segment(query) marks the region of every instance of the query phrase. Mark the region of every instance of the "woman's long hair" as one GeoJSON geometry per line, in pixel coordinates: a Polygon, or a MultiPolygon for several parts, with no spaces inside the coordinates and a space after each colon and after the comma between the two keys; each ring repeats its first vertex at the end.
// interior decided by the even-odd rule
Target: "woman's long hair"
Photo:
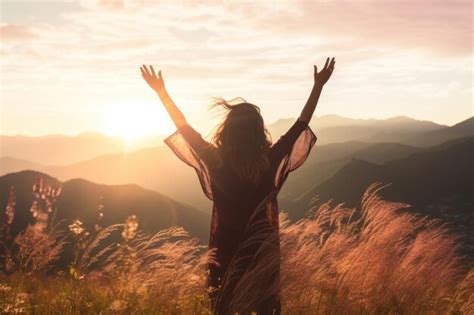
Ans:
{"type": "Polygon", "coordinates": [[[257,185],[259,184],[265,171],[269,166],[268,150],[271,145],[271,140],[269,134],[264,125],[264,122],[258,106],[246,102],[245,99],[239,97],[228,101],[222,98],[214,98],[213,107],[221,106],[228,112],[222,123],[218,126],[214,136],[213,141],[217,148],[218,163],[230,168],[240,180],[257,185]]]}

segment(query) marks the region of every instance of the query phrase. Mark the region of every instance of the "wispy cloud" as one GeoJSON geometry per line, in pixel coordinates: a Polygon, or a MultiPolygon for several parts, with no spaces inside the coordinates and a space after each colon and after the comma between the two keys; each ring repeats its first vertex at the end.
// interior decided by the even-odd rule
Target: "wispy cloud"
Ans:
{"type": "Polygon", "coordinates": [[[260,105],[268,121],[299,114],[298,104],[303,104],[311,86],[312,64],[322,62],[326,56],[335,55],[338,61],[334,78],[329,85],[319,112],[361,117],[383,117],[400,114],[450,123],[466,117],[471,112],[472,84],[472,18],[471,3],[467,1],[334,1],[222,1],[196,2],[105,0],[83,0],[73,2],[54,2],[54,17],[46,12],[16,12],[15,23],[2,21],[0,53],[2,57],[2,132],[13,133],[77,132],[86,129],[98,129],[99,120],[92,117],[98,109],[118,100],[152,102],[152,95],[143,84],[137,70],[141,63],[152,63],[164,70],[170,90],[198,123],[206,124],[206,107],[212,94],[230,97],[241,95],[260,105]],[[40,112],[75,112],[79,107],[82,112],[77,122],[62,122],[61,117],[53,115],[36,127],[20,125],[27,112],[31,117],[40,112]],[[451,95],[437,92],[448,85],[451,95]],[[449,114],[442,110],[450,106],[449,114]]]}

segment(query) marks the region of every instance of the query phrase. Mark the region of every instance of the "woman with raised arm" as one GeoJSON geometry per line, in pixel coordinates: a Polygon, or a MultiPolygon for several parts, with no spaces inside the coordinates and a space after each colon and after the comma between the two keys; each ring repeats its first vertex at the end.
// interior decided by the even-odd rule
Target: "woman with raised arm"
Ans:
{"type": "Polygon", "coordinates": [[[279,277],[280,266],[279,227],[279,211],[276,197],[289,173],[303,164],[316,141],[316,137],[309,125],[323,87],[330,77],[334,69],[335,59],[328,59],[320,72],[314,65],[314,84],[310,95],[299,117],[289,129],[276,143],[272,144],[257,106],[239,98],[228,101],[221,98],[216,100],[215,105],[221,105],[228,113],[218,127],[211,143],[207,141],[187,123],[186,119],[166,91],[160,70],[157,75],[153,67],[141,66],[142,77],[158,94],[163,104],[177,127],[177,131],[164,140],[177,156],[196,170],[204,193],[213,203],[209,243],[209,247],[215,250],[217,264],[209,262],[208,269],[209,296],[214,314],[248,314],[252,311],[262,314],[281,314],[279,277]]]}

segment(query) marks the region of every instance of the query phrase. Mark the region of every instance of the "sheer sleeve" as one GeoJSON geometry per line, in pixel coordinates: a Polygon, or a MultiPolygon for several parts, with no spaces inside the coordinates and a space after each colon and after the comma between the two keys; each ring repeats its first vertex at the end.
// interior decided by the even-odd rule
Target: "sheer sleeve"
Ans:
{"type": "Polygon", "coordinates": [[[206,196],[211,200],[213,200],[210,176],[208,167],[213,146],[208,142],[204,140],[200,134],[189,125],[187,124],[177,129],[175,133],[165,139],[164,141],[181,160],[190,166],[194,168],[199,178],[202,189],[206,196]]]}
{"type": "Polygon", "coordinates": [[[289,130],[272,146],[271,150],[272,160],[278,165],[275,176],[275,187],[281,188],[289,173],[295,170],[302,165],[308,156],[317,139],[316,136],[307,123],[299,120],[297,120],[289,130]]]}

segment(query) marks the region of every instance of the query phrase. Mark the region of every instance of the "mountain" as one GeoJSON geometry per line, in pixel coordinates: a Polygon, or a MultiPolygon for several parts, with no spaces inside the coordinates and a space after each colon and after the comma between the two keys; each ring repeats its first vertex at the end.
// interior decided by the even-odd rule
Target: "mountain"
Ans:
{"type": "Polygon", "coordinates": [[[346,202],[350,205],[357,203],[361,194],[370,182],[376,181],[392,183],[391,187],[386,189],[387,196],[403,202],[423,205],[440,200],[451,194],[460,194],[464,201],[472,203],[474,195],[474,165],[474,137],[452,141],[411,155],[407,157],[394,160],[381,164],[377,164],[356,158],[354,158],[332,176],[307,193],[300,201],[300,206],[309,205],[310,199],[316,196],[323,202],[331,199],[335,202],[346,202]]]}
{"type": "Polygon", "coordinates": [[[330,177],[338,170],[353,159],[359,159],[378,164],[382,164],[388,161],[410,156],[410,155],[420,151],[423,149],[396,143],[370,143],[351,141],[350,142],[330,144],[315,147],[304,164],[288,178],[280,194],[282,201],[282,205],[286,207],[288,200],[293,200],[297,199],[306,192],[315,187],[326,179],[330,177]]]}
{"type": "MultiPolygon", "coordinates": [[[[125,143],[118,138],[105,136],[98,133],[88,132],[75,136],[53,135],[33,137],[27,136],[0,136],[0,157],[8,157],[38,164],[61,166],[77,163],[107,154],[118,154],[161,145],[164,137],[159,135],[146,137],[130,143],[125,143]]],[[[311,126],[319,138],[318,145],[340,142],[354,141],[371,142],[398,142],[413,145],[424,145],[423,137],[427,136],[434,139],[426,142],[426,146],[435,144],[464,135],[472,135],[472,121],[466,125],[462,123],[448,133],[442,132],[449,127],[426,121],[422,121],[402,116],[386,119],[355,119],[334,115],[327,115],[313,118],[311,126]]],[[[267,126],[275,142],[297,119],[289,118],[280,120],[267,126]]]]}
{"type": "Polygon", "coordinates": [[[34,137],[26,136],[0,136],[0,153],[2,157],[8,156],[36,163],[43,164],[59,165],[72,163],[92,158],[96,156],[114,152],[121,152],[124,148],[124,144],[118,139],[104,136],[97,133],[84,133],[76,136],[52,135],[34,137]]]}
{"type": "MultiPolygon", "coordinates": [[[[66,166],[52,167],[43,166],[35,169],[51,174],[62,180],[66,180],[74,178],[85,178],[92,181],[107,184],[118,184],[135,183],[143,187],[160,192],[172,198],[189,204],[196,208],[206,211],[210,211],[211,203],[202,193],[198,179],[193,169],[181,162],[171,151],[168,147],[162,146],[155,148],[145,149],[125,154],[114,154],[106,155],[90,160],[66,166]]],[[[417,149],[396,144],[376,144],[372,151],[367,148],[373,144],[360,142],[349,142],[316,146],[304,165],[291,175],[280,194],[281,199],[287,197],[292,199],[314,186],[335,172],[354,156],[371,159],[375,162],[381,162],[401,156],[405,156],[417,149]],[[370,150],[366,153],[363,149],[370,150]],[[380,148],[380,154],[376,148],[380,148]]],[[[0,158],[0,169],[5,172],[3,163],[0,158]]]]}
{"type": "Polygon", "coordinates": [[[95,182],[112,185],[134,183],[148,189],[158,191],[166,195],[189,204],[196,208],[210,210],[212,204],[202,193],[199,182],[194,170],[179,160],[167,146],[163,145],[158,147],[138,150],[130,153],[111,154],[105,155],[88,160],[64,166],[50,166],[33,163],[8,157],[0,158],[0,175],[25,170],[35,170],[50,174],[62,180],[67,180],[75,178],[84,178],[95,182]]]}
{"type": "MultiPolygon", "coordinates": [[[[375,138],[370,136],[383,131],[381,126],[405,126],[406,130],[400,127],[387,129],[398,130],[397,136],[403,134],[403,139],[412,139],[421,134],[441,133],[453,136],[461,132],[451,132],[451,128],[458,129],[457,125],[452,127],[446,127],[428,122],[419,121],[404,117],[397,117],[385,120],[363,120],[351,119],[333,115],[316,118],[315,124],[338,126],[351,123],[356,127],[333,127],[315,131],[318,137],[318,141],[307,161],[302,167],[291,174],[280,195],[280,199],[285,207],[288,200],[292,202],[303,194],[331,176],[354,157],[377,163],[381,163],[415,153],[418,149],[410,145],[405,144],[387,143],[381,141],[371,142],[375,138]],[[371,131],[367,138],[371,141],[346,141],[326,144],[324,132],[329,132],[328,137],[334,137],[330,134],[335,128],[342,132],[340,140],[357,138],[357,128],[371,131]],[[407,134],[407,129],[416,132],[407,134]]],[[[189,204],[195,208],[207,211],[211,210],[211,202],[204,197],[194,170],[180,161],[165,144],[157,147],[143,149],[127,153],[109,154],[72,164],[60,166],[40,166],[27,168],[41,171],[55,176],[62,180],[68,180],[74,178],[83,178],[96,182],[106,184],[120,184],[135,183],[147,189],[158,191],[172,198],[189,204]]],[[[294,123],[294,119],[280,120],[280,127],[270,124],[269,129],[273,129],[273,139],[277,140],[279,136],[277,129],[281,127],[285,128],[294,123]]],[[[8,168],[14,162],[6,163],[0,158],[0,174],[21,170],[18,168],[8,168]]],[[[464,128],[464,132],[469,132],[469,128],[464,128]]],[[[22,161],[15,164],[19,165],[26,162],[22,161]]],[[[442,140],[447,137],[437,137],[442,140]]]]}
{"type": "Polygon", "coordinates": [[[5,157],[0,157],[0,174],[5,174],[22,171],[23,170],[43,170],[46,166],[42,164],[36,163],[21,159],[20,159],[7,156],[5,157]]]}
{"type": "MultiPolygon", "coordinates": [[[[310,124],[311,127],[318,137],[319,144],[326,144],[338,142],[354,141],[373,142],[398,142],[407,136],[411,136],[415,134],[445,129],[447,126],[441,125],[428,121],[416,120],[405,116],[401,116],[385,119],[353,119],[335,115],[327,115],[319,117],[315,117],[310,124]]],[[[267,127],[275,140],[287,130],[297,119],[282,119],[267,127]]]]}
{"type": "MultiPolygon", "coordinates": [[[[310,124],[317,137],[319,145],[351,141],[370,142],[395,142],[408,145],[415,146],[427,147],[439,144],[457,138],[474,136],[474,118],[472,117],[452,126],[446,126],[427,121],[416,120],[405,116],[400,116],[387,119],[352,119],[334,115],[329,115],[314,118],[310,124]]],[[[282,119],[273,124],[269,125],[268,128],[276,141],[297,119],[282,119]]]]}
{"type": "Polygon", "coordinates": [[[154,146],[158,143],[162,143],[163,136],[153,136],[147,137],[130,145],[125,143],[118,138],[105,136],[99,133],[87,132],[76,136],[52,135],[34,137],[28,136],[0,136],[0,157],[9,157],[32,162],[33,163],[49,165],[64,165],[78,162],[106,154],[124,152],[146,147],[154,146]]]}
{"type": "Polygon", "coordinates": [[[376,182],[392,184],[381,192],[382,197],[391,200],[407,203],[413,206],[409,210],[425,216],[441,219],[460,234],[466,237],[472,254],[474,254],[474,236],[470,231],[474,230],[474,216],[472,212],[474,205],[474,136],[470,138],[459,139],[413,154],[407,157],[387,162],[383,164],[377,164],[358,159],[353,159],[331,176],[309,191],[293,203],[288,203],[286,208],[290,215],[294,219],[300,218],[308,208],[311,203],[319,204],[331,200],[333,204],[344,203],[349,206],[358,206],[362,194],[371,183],[376,182]]]}
{"type": "Polygon", "coordinates": [[[439,130],[435,130],[416,135],[407,140],[406,143],[417,146],[430,146],[442,143],[451,140],[459,138],[468,137],[474,136],[474,117],[465,120],[448,128],[441,129],[439,130]]]}
{"type": "Polygon", "coordinates": [[[33,171],[24,171],[0,177],[0,208],[5,210],[10,186],[14,186],[16,194],[16,205],[15,216],[12,227],[13,231],[17,232],[25,228],[27,224],[33,222],[30,210],[33,200],[32,187],[39,177],[43,179],[44,185],[49,185],[53,187],[61,186],[62,191],[57,200],[57,219],[65,220],[64,225],[70,224],[74,219],[79,218],[90,229],[99,221],[105,226],[117,223],[123,223],[128,216],[135,214],[138,218],[140,226],[144,231],[152,233],[174,225],[182,226],[194,236],[198,237],[202,240],[207,240],[210,221],[209,215],[190,206],[178,202],[159,193],[144,189],[136,185],[115,185],[111,186],[98,184],[82,179],[73,179],[65,182],[61,182],[46,174],[33,171]],[[105,215],[98,221],[99,208],[99,199],[104,208],[100,211],[105,215]]]}

